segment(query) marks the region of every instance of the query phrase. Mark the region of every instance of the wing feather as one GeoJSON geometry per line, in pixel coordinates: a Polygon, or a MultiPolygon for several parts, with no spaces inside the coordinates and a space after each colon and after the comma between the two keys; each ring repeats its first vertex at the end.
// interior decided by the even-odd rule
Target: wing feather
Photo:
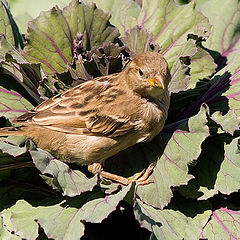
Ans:
{"type": "Polygon", "coordinates": [[[114,137],[121,136],[132,130],[134,130],[134,124],[130,122],[130,121],[127,117],[124,119],[118,118],[114,116],[106,116],[96,115],[88,118],[86,122],[88,130],[89,128],[92,133],[100,133],[107,136],[111,137],[116,136],[114,137]]]}
{"type": "Polygon", "coordinates": [[[110,137],[116,137],[121,136],[129,132],[134,130],[134,123],[124,114],[116,115],[118,114],[109,114],[101,108],[108,102],[114,102],[114,106],[117,107],[116,100],[121,93],[121,90],[115,91],[117,90],[114,86],[114,78],[119,76],[115,74],[106,77],[98,78],[75,87],[61,94],[59,94],[44,102],[37,107],[32,111],[25,114],[16,119],[15,122],[25,125],[31,124],[40,126],[57,131],[75,134],[98,135],[102,135],[110,137]]]}

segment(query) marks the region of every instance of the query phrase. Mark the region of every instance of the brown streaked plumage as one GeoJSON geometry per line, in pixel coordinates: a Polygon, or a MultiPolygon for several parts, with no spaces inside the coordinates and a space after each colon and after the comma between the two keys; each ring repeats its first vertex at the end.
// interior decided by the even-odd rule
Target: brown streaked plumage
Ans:
{"type": "MultiPolygon", "coordinates": [[[[110,75],[94,79],[73,88],[55,96],[43,102],[33,110],[15,119],[12,121],[20,126],[0,129],[0,136],[13,135],[24,135],[30,138],[41,148],[50,152],[56,157],[66,162],[73,162],[81,165],[86,164],[90,165],[89,170],[95,173],[101,170],[99,166],[104,160],[129,147],[137,143],[150,140],[158,134],[162,129],[166,120],[169,103],[169,94],[167,88],[171,78],[168,68],[168,64],[161,54],[153,52],[147,52],[136,56],[130,64],[120,73],[110,75]]],[[[112,178],[124,183],[128,183],[126,181],[105,172],[101,171],[103,176],[112,178]]],[[[143,178],[147,178],[148,172],[143,178]]]]}

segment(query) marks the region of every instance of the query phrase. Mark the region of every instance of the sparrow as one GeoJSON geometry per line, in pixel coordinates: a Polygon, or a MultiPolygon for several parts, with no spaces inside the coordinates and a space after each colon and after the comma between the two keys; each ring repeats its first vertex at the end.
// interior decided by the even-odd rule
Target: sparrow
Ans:
{"type": "Polygon", "coordinates": [[[74,163],[81,165],[88,165],[88,170],[94,174],[99,173],[102,177],[110,179],[126,185],[133,181],[142,184],[148,184],[147,179],[155,165],[152,164],[145,170],[138,174],[133,180],[107,172],[103,171],[102,164],[108,158],[129,147],[139,143],[152,140],[163,128],[167,115],[170,101],[169,96],[168,87],[171,77],[168,67],[168,63],[161,54],[154,52],[146,52],[135,56],[122,72],[95,78],[72,88],[53,97],[43,102],[32,110],[11,121],[18,126],[8,127],[0,129],[0,136],[4,136],[17,135],[26,136],[34,141],[38,147],[49,152],[58,159],[65,162],[74,163]]]}

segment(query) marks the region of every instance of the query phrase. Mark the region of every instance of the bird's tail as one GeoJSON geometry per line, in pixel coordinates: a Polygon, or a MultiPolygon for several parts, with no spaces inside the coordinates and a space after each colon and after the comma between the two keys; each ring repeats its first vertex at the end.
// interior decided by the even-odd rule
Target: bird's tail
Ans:
{"type": "Polygon", "coordinates": [[[23,136],[25,135],[24,126],[19,126],[21,127],[8,127],[0,128],[0,137],[5,136],[23,136]]]}

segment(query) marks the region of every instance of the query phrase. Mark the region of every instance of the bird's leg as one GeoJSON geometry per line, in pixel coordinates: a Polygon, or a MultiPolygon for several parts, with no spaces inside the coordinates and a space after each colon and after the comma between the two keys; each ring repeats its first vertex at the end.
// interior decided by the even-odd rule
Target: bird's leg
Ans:
{"type": "Polygon", "coordinates": [[[155,165],[155,163],[151,163],[148,167],[147,169],[144,169],[140,172],[135,175],[136,176],[130,179],[125,177],[124,177],[111,173],[104,171],[100,170],[103,168],[98,166],[100,165],[100,163],[94,163],[90,165],[89,164],[88,169],[89,171],[95,174],[98,172],[102,177],[115,181],[124,185],[127,185],[133,182],[135,182],[139,185],[145,185],[151,183],[151,182],[148,178],[152,171],[155,165]]]}

